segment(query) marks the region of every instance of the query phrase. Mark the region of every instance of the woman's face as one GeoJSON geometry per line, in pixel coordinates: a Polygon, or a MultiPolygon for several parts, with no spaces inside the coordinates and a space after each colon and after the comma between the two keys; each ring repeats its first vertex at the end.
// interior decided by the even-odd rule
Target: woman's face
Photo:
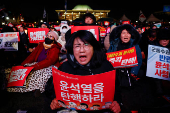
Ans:
{"type": "Polygon", "coordinates": [[[93,52],[93,47],[88,43],[83,43],[85,42],[81,41],[81,39],[77,37],[78,38],[75,38],[73,45],[73,53],[75,57],[75,58],[81,65],[85,65],[89,63],[93,55],[94,51],[93,52]]]}
{"type": "Polygon", "coordinates": [[[86,17],[85,19],[85,23],[88,24],[92,24],[93,23],[93,19],[89,17],[86,17]]]}
{"type": "Polygon", "coordinates": [[[52,34],[48,33],[47,38],[50,38],[48,39],[54,40],[54,38],[52,34]]]}
{"type": "Polygon", "coordinates": [[[120,38],[123,43],[128,43],[129,42],[131,38],[131,34],[125,29],[123,30],[122,30],[120,38]]]}
{"type": "Polygon", "coordinates": [[[159,41],[160,45],[161,45],[165,47],[166,46],[169,44],[169,40],[161,40],[159,41]]]}

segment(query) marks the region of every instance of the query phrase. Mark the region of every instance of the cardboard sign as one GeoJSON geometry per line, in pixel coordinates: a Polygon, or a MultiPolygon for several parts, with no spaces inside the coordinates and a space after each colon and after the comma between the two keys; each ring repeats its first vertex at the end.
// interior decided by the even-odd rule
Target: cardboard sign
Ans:
{"type": "Polygon", "coordinates": [[[18,66],[14,66],[13,68],[12,66],[11,72],[9,76],[7,87],[22,86],[23,86],[26,79],[26,78],[30,72],[33,68],[34,67],[28,67],[18,66]]]}
{"type": "Polygon", "coordinates": [[[47,28],[28,28],[28,32],[29,42],[31,43],[35,43],[44,42],[45,38],[45,37],[49,31],[49,29],[47,28]]]}
{"type": "Polygon", "coordinates": [[[0,49],[5,49],[5,51],[18,51],[18,43],[20,40],[19,36],[19,32],[9,32],[5,33],[0,33],[0,49]]]}
{"type": "Polygon", "coordinates": [[[169,72],[170,74],[170,53],[169,49],[162,47],[151,45],[149,45],[148,48],[148,54],[147,67],[147,71],[146,76],[156,78],[170,81],[170,80],[169,76],[170,78],[169,72]]]}
{"type": "Polygon", "coordinates": [[[100,74],[83,76],[78,75],[74,75],[62,72],[54,68],[53,69],[53,79],[54,87],[56,95],[56,98],[59,102],[61,107],[70,108],[68,109],[77,110],[96,110],[105,109],[109,107],[114,99],[115,87],[115,70],[108,72],[100,74]]]}
{"type": "Polygon", "coordinates": [[[93,34],[97,41],[99,41],[99,26],[75,26],[71,28],[71,33],[77,32],[79,30],[87,30],[91,32],[93,34]]]}
{"type": "Polygon", "coordinates": [[[133,67],[138,65],[137,55],[136,54],[136,48],[134,47],[131,48],[119,51],[111,52],[110,53],[106,53],[107,57],[107,61],[108,60],[112,63],[114,68],[120,68],[133,67]]]}

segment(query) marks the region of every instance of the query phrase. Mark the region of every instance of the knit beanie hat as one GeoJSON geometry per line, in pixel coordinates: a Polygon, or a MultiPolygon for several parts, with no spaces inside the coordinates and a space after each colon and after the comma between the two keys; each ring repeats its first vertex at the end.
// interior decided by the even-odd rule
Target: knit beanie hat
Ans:
{"type": "Polygon", "coordinates": [[[160,40],[170,40],[170,30],[166,29],[162,29],[158,32],[157,37],[157,39],[160,40]]]}
{"type": "Polygon", "coordinates": [[[47,33],[50,34],[54,37],[56,42],[57,42],[57,41],[59,37],[58,33],[55,31],[51,31],[47,33]]]}

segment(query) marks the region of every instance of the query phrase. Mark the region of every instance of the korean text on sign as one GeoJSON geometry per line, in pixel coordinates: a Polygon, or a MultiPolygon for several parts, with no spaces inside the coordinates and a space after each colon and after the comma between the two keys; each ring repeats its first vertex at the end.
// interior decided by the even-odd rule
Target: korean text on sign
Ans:
{"type": "Polygon", "coordinates": [[[170,53],[168,49],[166,48],[157,46],[149,45],[148,50],[148,56],[147,67],[147,71],[146,76],[165,80],[170,80],[169,76],[170,66],[170,53]]]}
{"type": "Polygon", "coordinates": [[[136,51],[135,47],[130,48],[125,50],[118,51],[107,53],[106,52],[107,57],[107,61],[108,60],[112,63],[114,68],[119,68],[130,67],[137,66],[138,64],[137,58],[136,51]]]}
{"type": "Polygon", "coordinates": [[[54,68],[53,69],[53,77],[54,87],[56,94],[57,101],[58,100],[63,102],[61,103],[64,103],[63,107],[69,108],[72,109],[82,109],[81,106],[81,104],[88,106],[85,110],[103,109],[106,103],[112,102],[114,100],[115,82],[115,70],[108,72],[100,74],[95,75],[81,76],[77,75],[73,75],[66,73],[60,71],[54,68]]]}

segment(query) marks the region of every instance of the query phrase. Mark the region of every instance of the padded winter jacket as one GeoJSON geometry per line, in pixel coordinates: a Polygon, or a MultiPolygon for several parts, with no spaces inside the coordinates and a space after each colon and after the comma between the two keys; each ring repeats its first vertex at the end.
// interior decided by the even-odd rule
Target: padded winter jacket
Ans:
{"type": "MultiPolygon", "coordinates": [[[[53,44],[49,50],[48,50],[46,59],[43,60],[34,65],[33,64],[34,70],[38,70],[43,68],[48,67],[52,65],[54,65],[58,67],[59,67],[59,58],[60,48],[62,47],[58,42],[57,44],[53,44]]],[[[21,65],[25,65],[26,63],[30,63],[37,62],[37,60],[44,47],[43,44],[44,43],[40,43],[30,55],[21,63],[21,65]]]]}

